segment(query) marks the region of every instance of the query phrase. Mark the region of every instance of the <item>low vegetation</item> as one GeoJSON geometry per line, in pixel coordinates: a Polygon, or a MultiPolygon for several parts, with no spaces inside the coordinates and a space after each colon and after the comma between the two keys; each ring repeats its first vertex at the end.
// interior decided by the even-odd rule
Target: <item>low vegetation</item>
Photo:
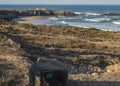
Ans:
{"type": "MultiPolygon", "coordinates": [[[[119,64],[120,60],[120,32],[107,31],[103,31],[98,29],[92,28],[82,28],[67,26],[51,26],[39,25],[25,24],[11,23],[14,25],[10,25],[11,24],[7,22],[6,24],[1,23],[0,28],[0,66],[4,65],[3,64],[11,66],[10,70],[5,69],[5,67],[1,68],[4,69],[7,76],[8,76],[6,80],[5,81],[0,80],[0,86],[4,85],[7,86],[27,86],[28,84],[28,72],[30,64],[31,64],[30,61],[36,61],[38,57],[41,57],[54,58],[70,64],[73,65],[73,69],[69,72],[73,74],[69,74],[69,79],[77,81],[107,81],[111,80],[112,81],[120,81],[120,74],[119,64]],[[15,68],[16,70],[15,72],[14,70],[15,68]],[[14,75],[13,72],[14,71],[14,75]]],[[[1,78],[4,75],[0,75],[1,78]]],[[[76,85],[74,86],[80,86],[78,85],[80,84],[76,85]]],[[[1,73],[1,69],[0,67],[0,71],[1,73]]]]}

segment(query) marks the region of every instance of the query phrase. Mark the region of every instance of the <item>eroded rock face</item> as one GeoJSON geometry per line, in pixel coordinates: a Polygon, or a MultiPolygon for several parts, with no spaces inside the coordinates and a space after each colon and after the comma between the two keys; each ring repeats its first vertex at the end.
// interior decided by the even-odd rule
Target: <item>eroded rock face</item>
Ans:
{"type": "Polygon", "coordinates": [[[7,17],[7,18],[11,19],[21,16],[56,16],[60,15],[67,16],[73,16],[76,14],[74,12],[70,12],[61,10],[0,10],[0,15],[7,17]]]}

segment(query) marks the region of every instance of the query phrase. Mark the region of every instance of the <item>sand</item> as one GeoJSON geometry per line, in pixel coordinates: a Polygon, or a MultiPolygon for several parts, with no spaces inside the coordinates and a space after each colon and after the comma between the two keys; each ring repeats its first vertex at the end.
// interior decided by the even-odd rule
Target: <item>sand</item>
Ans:
{"type": "Polygon", "coordinates": [[[13,19],[13,21],[15,21],[19,23],[32,23],[32,21],[45,18],[49,18],[46,16],[31,16],[29,17],[21,17],[13,19]]]}

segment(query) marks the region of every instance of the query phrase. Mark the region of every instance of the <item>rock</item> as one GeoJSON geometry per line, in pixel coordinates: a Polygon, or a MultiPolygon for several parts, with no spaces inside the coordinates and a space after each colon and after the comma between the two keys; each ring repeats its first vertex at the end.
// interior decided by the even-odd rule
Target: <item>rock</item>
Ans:
{"type": "Polygon", "coordinates": [[[40,15],[52,15],[51,12],[52,11],[46,10],[42,10],[44,11],[40,11],[40,15]]]}
{"type": "Polygon", "coordinates": [[[66,16],[72,16],[77,15],[73,12],[71,12],[60,10],[0,10],[0,15],[7,17],[9,19],[18,18],[16,17],[25,16],[57,16],[61,15],[66,16]]]}
{"type": "Polygon", "coordinates": [[[71,12],[66,12],[65,10],[64,15],[68,16],[72,16],[77,15],[75,13],[71,12]]]}
{"type": "Polygon", "coordinates": [[[90,75],[94,76],[98,76],[98,73],[93,73],[90,75]]]}
{"type": "Polygon", "coordinates": [[[51,12],[55,15],[64,15],[64,11],[62,10],[56,10],[51,12]]]}
{"type": "Polygon", "coordinates": [[[107,14],[103,14],[103,16],[120,16],[120,14],[116,13],[105,13],[107,14]]]}

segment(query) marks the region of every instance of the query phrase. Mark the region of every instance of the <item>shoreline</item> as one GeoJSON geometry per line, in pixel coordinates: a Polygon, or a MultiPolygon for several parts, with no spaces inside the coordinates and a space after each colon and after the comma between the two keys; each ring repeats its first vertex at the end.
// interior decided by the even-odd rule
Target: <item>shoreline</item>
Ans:
{"type": "MultiPolygon", "coordinates": [[[[37,9],[25,10],[15,10],[11,9],[7,10],[0,10],[0,15],[5,16],[9,19],[15,21],[19,23],[30,23],[34,24],[33,22],[34,20],[38,20],[43,18],[59,16],[74,17],[73,16],[77,17],[75,16],[83,16],[79,18],[74,18],[79,20],[77,20],[77,21],[72,18],[74,20],[69,20],[65,21],[65,19],[61,19],[57,21],[57,24],[56,21],[52,23],[51,22],[53,21],[48,22],[49,24],[54,25],[59,25],[59,24],[64,26],[65,25],[77,27],[84,28],[94,28],[99,29],[105,31],[116,31],[114,32],[118,31],[118,32],[120,31],[119,27],[119,23],[120,23],[118,20],[119,20],[119,14],[120,15],[119,13],[111,13],[113,12],[109,13],[103,12],[102,14],[100,11],[99,15],[97,12],[89,12],[85,11],[87,12],[76,11],[72,10],[74,11],[57,10],[49,10],[41,8],[42,9],[38,8],[37,9]],[[118,17],[113,18],[112,16],[118,16],[118,17]],[[102,23],[107,22],[106,23],[106,25],[102,23]],[[8,14],[11,13],[11,15],[8,14]],[[73,25],[70,24],[74,23],[73,24],[73,25]],[[101,23],[99,23],[100,21],[101,23]],[[93,17],[90,17],[91,16],[93,17]],[[105,17],[106,16],[108,17],[105,17]],[[102,25],[99,25],[100,24],[102,25]]],[[[45,25],[46,25],[46,23],[42,23],[45,25]]],[[[39,25],[39,22],[38,23],[39,25]]]]}
{"type": "MultiPolygon", "coordinates": [[[[15,19],[13,19],[12,21],[18,22],[18,23],[28,23],[28,24],[32,24],[32,21],[34,21],[34,20],[38,20],[38,19],[46,19],[51,17],[54,17],[54,16],[28,16],[26,17],[26,16],[24,17],[15,18],[15,19]]],[[[104,28],[97,28],[97,27],[88,27],[88,26],[75,26],[75,25],[70,25],[70,24],[68,26],[71,26],[71,27],[87,28],[87,29],[95,28],[95,29],[102,30],[102,31],[112,31],[112,32],[120,32],[120,31],[113,31],[113,30],[109,30],[104,28]]],[[[54,26],[54,25],[50,25],[50,26],[54,26]]],[[[49,26],[49,25],[46,25],[46,26],[49,26]]],[[[56,26],[56,25],[55,25],[56,26]]]]}
{"type": "Polygon", "coordinates": [[[11,21],[14,21],[20,23],[32,23],[32,21],[40,19],[48,18],[48,16],[28,16],[26,17],[22,17],[16,18],[11,21]]]}

